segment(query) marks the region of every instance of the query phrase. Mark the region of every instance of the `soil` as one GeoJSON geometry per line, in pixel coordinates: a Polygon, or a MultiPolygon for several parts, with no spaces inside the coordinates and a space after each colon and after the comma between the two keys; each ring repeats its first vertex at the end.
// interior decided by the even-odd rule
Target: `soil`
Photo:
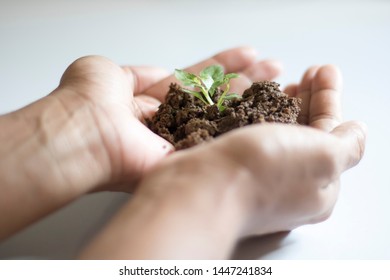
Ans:
{"type": "MultiPolygon", "coordinates": [[[[207,105],[198,99],[191,95],[182,91],[180,86],[176,84],[171,84],[166,99],[165,103],[161,104],[158,110],[151,120],[147,120],[148,127],[154,132],[164,138],[175,146],[176,150],[188,148],[212,139],[233,129],[256,123],[273,122],[292,124],[297,124],[297,118],[300,111],[300,99],[288,96],[279,89],[279,84],[270,81],[254,82],[251,87],[244,91],[242,98],[238,99],[228,100],[224,102],[225,110],[220,113],[216,105],[207,105]]],[[[219,90],[213,97],[215,104],[221,92],[219,90]]]]}

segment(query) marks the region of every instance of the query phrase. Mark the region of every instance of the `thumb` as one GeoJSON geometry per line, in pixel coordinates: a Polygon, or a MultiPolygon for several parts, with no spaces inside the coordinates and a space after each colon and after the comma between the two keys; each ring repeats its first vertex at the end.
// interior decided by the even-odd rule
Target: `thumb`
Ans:
{"type": "Polygon", "coordinates": [[[137,118],[143,121],[146,119],[151,118],[156,112],[161,102],[153,97],[147,95],[141,94],[136,96],[135,97],[134,99],[136,106],[137,104],[136,111],[137,118]]]}
{"type": "Polygon", "coordinates": [[[341,153],[343,158],[342,161],[343,170],[346,170],[358,164],[362,158],[365,150],[366,139],[367,135],[367,127],[364,123],[356,121],[350,121],[341,124],[332,130],[331,134],[339,138],[342,142],[342,151],[341,153]]]}
{"type": "MultiPolygon", "coordinates": [[[[126,131],[122,132],[131,134],[126,138],[132,140],[126,144],[130,147],[138,147],[137,150],[131,150],[131,155],[130,153],[127,155],[130,161],[134,158],[142,159],[143,163],[142,166],[138,166],[143,170],[147,170],[154,166],[158,162],[168,154],[174,151],[174,147],[168,141],[154,133],[149,129],[139,120],[133,117],[128,125],[133,129],[126,131]]],[[[132,163],[128,166],[134,166],[132,163]]]]}

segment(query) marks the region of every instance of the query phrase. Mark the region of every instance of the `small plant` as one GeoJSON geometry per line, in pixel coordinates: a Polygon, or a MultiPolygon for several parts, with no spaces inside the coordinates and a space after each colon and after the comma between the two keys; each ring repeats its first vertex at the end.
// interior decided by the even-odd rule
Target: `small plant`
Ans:
{"type": "Polygon", "coordinates": [[[212,98],[216,92],[219,87],[226,86],[219,98],[216,105],[221,113],[225,108],[222,103],[226,100],[230,100],[236,98],[241,98],[238,94],[233,93],[229,93],[230,85],[229,83],[231,79],[239,77],[239,75],[235,73],[224,74],[224,70],[222,66],[216,65],[211,66],[207,67],[200,72],[198,76],[194,74],[181,70],[177,69],[175,71],[175,77],[182,82],[184,86],[190,86],[194,88],[199,89],[201,91],[196,91],[183,88],[182,90],[187,93],[192,94],[203,102],[208,105],[213,105],[215,104],[212,98]]]}

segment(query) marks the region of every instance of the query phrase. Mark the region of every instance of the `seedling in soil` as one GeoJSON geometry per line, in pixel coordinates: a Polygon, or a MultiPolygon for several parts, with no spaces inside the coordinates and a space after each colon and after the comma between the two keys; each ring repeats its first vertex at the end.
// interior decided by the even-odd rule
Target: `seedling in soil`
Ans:
{"type": "Polygon", "coordinates": [[[212,65],[204,69],[197,75],[178,69],[175,70],[175,76],[178,80],[182,82],[184,86],[190,86],[201,91],[197,91],[184,88],[182,90],[185,92],[193,95],[199,99],[207,105],[214,105],[213,97],[220,88],[222,93],[218,99],[216,105],[219,111],[221,112],[225,110],[225,106],[223,104],[225,100],[230,100],[236,98],[240,98],[239,94],[233,93],[229,93],[230,87],[230,81],[231,79],[239,77],[239,75],[235,73],[229,73],[225,75],[223,67],[218,65],[212,65]],[[224,90],[221,89],[224,87],[224,90]]]}
{"type": "Polygon", "coordinates": [[[176,150],[186,149],[202,143],[210,141],[234,129],[249,125],[269,122],[272,123],[297,124],[297,118],[299,114],[301,101],[299,98],[291,97],[281,91],[278,83],[271,81],[261,81],[255,82],[248,88],[239,92],[240,96],[229,92],[231,79],[239,77],[236,73],[225,74],[222,67],[214,65],[204,69],[197,75],[180,70],[175,71],[176,77],[186,86],[192,87],[187,90],[175,83],[169,85],[165,100],[151,119],[147,119],[147,125],[152,131],[174,145],[176,150]]]}

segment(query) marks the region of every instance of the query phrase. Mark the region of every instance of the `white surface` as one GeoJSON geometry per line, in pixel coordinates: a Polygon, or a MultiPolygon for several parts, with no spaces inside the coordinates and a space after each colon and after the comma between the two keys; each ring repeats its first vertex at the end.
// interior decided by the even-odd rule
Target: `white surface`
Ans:
{"type": "MultiPolygon", "coordinates": [[[[229,46],[252,45],[259,49],[262,57],[280,58],[285,64],[285,74],[278,80],[284,85],[289,82],[297,81],[305,69],[312,64],[335,63],[342,69],[345,79],[344,106],[345,118],[363,120],[369,125],[369,138],[365,157],[359,166],[343,175],[340,198],[332,217],[322,224],[302,227],[286,235],[277,235],[247,240],[240,245],[234,257],[241,258],[295,259],[390,259],[390,201],[389,150],[390,136],[388,110],[390,99],[388,82],[390,75],[390,1],[172,1],[75,1],[0,1],[0,114],[14,110],[47,94],[57,85],[63,70],[76,58],[89,54],[105,55],[120,64],[156,64],[171,69],[191,64],[229,46]]],[[[86,239],[93,234],[126,198],[124,194],[97,194],[80,200],[12,238],[0,244],[0,258],[31,256],[47,258],[71,258],[86,239]]]]}

